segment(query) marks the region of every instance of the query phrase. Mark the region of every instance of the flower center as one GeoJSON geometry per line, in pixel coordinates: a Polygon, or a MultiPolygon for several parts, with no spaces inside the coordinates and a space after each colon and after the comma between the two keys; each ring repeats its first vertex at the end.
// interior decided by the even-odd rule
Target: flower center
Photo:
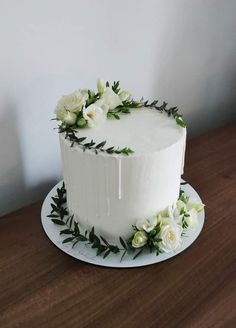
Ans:
{"type": "Polygon", "coordinates": [[[175,235],[173,231],[169,231],[167,235],[167,236],[169,240],[174,241],[175,239],[175,235]]]}
{"type": "Polygon", "coordinates": [[[94,119],[94,113],[91,112],[86,115],[91,119],[94,119]]]}

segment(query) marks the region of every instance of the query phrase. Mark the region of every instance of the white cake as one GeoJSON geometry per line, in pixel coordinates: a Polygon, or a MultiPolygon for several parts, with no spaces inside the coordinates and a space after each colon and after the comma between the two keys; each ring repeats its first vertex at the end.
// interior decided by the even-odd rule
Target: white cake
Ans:
{"type": "Polygon", "coordinates": [[[161,113],[156,110],[147,108],[133,109],[131,114],[125,115],[119,120],[105,120],[99,125],[92,128],[86,127],[78,130],[78,136],[86,137],[89,142],[92,138],[96,144],[106,140],[106,146],[128,147],[135,151],[129,157],[121,154],[108,154],[104,152],[95,153],[93,149],[84,151],[82,147],[78,145],[71,146],[71,141],[65,138],[65,134],[60,133],[60,141],[63,164],[63,172],[67,195],[67,203],[70,214],[74,214],[75,218],[83,229],[90,229],[94,226],[98,235],[102,235],[110,241],[114,241],[120,236],[127,238],[133,233],[132,227],[138,219],[147,218],[165,209],[176,202],[179,196],[180,180],[183,172],[186,135],[186,129],[179,126],[172,117],[168,117],[165,112],[161,113]]]}

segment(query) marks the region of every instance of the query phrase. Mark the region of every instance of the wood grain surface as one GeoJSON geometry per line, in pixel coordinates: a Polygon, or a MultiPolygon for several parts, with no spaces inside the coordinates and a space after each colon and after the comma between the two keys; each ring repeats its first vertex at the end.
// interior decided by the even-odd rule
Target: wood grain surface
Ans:
{"type": "Polygon", "coordinates": [[[41,203],[26,207],[0,219],[0,328],[22,327],[27,328],[43,327],[47,328],[56,327],[104,327],[143,327],[236,327],[236,269],[235,265],[236,255],[236,124],[214,131],[188,142],[184,177],[199,193],[206,205],[206,223],[200,236],[190,248],[176,257],[164,262],[147,267],[128,269],[114,269],[98,267],[75,260],[54,247],[43,232],[40,221],[41,203]]]}

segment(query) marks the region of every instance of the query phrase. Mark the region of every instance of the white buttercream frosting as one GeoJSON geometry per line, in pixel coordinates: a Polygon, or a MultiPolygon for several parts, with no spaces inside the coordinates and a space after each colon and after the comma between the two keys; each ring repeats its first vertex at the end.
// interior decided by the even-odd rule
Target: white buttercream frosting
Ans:
{"type": "Polygon", "coordinates": [[[65,139],[63,133],[60,137],[63,165],[64,178],[67,191],[67,202],[70,213],[74,215],[84,229],[94,226],[96,231],[111,241],[120,236],[127,238],[132,232],[132,227],[138,219],[146,218],[164,209],[168,206],[176,202],[179,193],[180,179],[183,168],[186,137],[186,130],[178,126],[173,118],[169,118],[166,114],[152,109],[134,109],[131,114],[123,115],[120,120],[108,120],[93,128],[79,129],[78,136],[86,136],[89,142],[92,138],[96,143],[107,140],[106,146],[128,147],[136,152],[131,156],[118,155],[111,155],[104,153],[95,154],[92,150],[83,151],[81,147],[77,145],[70,147],[70,141],[65,139]]]}

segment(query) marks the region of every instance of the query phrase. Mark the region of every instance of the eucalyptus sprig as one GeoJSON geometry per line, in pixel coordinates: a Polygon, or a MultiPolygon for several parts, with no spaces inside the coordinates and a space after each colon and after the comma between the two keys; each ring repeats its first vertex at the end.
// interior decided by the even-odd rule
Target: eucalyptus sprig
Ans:
{"type": "Polygon", "coordinates": [[[119,106],[113,110],[109,110],[107,114],[107,117],[110,118],[120,119],[120,114],[129,114],[131,113],[131,109],[137,109],[142,107],[144,105],[140,102],[138,102],[132,99],[133,100],[128,100],[124,101],[122,105],[119,106]]]}
{"type": "Polygon", "coordinates": [[[134,252],[134,249],[132,249],[130,242],[126,242],[121,236],[119,239],[120,244],[119,246],[111,244],[102,236],[98,236],[95,232],[94,226],[90,231],[86,230],[84,234],[81,231],[78,222],[74,220],[74,216],[69,214],[65,206],[66,204],[66,191],[65,186],[63,181],[62,187],[57,189],[57,195],[54,197],[52,197],[51,210],[50,214],[46,216],[49,217],[54,224],[58,225],[63,226],[63,230],[60,231],[60,235],[66,235],[66,238],[62,242],[63,244],[71,242],[73,247],[80,242],[86,242],[91,245],[91,247],[97,250],[96,254],[97,256],[103,254],[103,258],[105,258],[111,253],[117,254],[118,253],[122,253],[121,262],[127,252],[134,252]]]}
{"type": "Polygon", "coordinates": [[[78,137],[76,136],[77,130],[72,127],[66,127],[60,126],[59,129],[59,133],[65,133],[65,138],[70,140],[71,142],[71,147],[72,147],[76,144],[82,147],[84,151],[89,150],[87,149],[92,150],[97,154],[99,153],[97,152],[104,152],[110,155],[111,154],[119,154],[128,156],[134,153],[134,152],[131,148],[127,147],[120,148],[115,146],[109,147],[105,147],[106,143],[107,143],[105,140],[99,143],[97,143],[93,140],[88,141],[86,142],[87,137],[78,137]]]}
{"type": "Polygon", "coordinates": [[[168,103],[164,102],[163,102],[161,106],[157,106],[158,100],[155,100],[149,103],[148,100],[145,101],[144,102],[142,98],[141,100],[143,107],[152,108],[157,110],[160,112],[166,112],[169,117],[173,117],[178,125],[183,128],[187,127],[186,126],[185,122],[183,120],[182,115],[178,113],[178,109],[175,105],[175,107],[167,108],[168,103]]]}

